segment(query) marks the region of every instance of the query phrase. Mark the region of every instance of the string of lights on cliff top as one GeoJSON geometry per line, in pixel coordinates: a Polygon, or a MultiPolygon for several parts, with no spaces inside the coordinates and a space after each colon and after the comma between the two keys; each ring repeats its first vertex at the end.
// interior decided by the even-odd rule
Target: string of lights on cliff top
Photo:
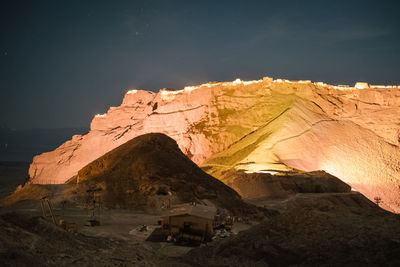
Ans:
{"type": "MultiPolygon", "coordinates": [[[[277,79],[273,80],[273,78],[266,77],[260,80],[244,81],[238,78],[231,82],[211,82],[195,86],[187,86],[180,90],[168,90],[164,88],[160,90],[161,98],[166,101],[170,101],[174,99],[175,95],[185,92],[190,92],[203,87],[226,86],[236,86],[241,85],[245,86],[253,84],[261,83],[265,80],[269,80],[275,83],[282,83],[313,84],[320,87],[327,87],[340,90],[355,90],[370,89],[384,89],[399,88],[400,90],[400,85],[371,85],[365,82],[357,82],[353,87],[348,85],[332,85],[322,82],[313,82],[310,80],[301,80],[293,81],[285,79],[277,79]]],[[[135,94],[139,91],[136,89],[128,90],[126,94],[135,94]]],[[[98,118],[102,118],[106,117],[106,113],[102,114],[96,114],[95,117],[98,118]]]]}

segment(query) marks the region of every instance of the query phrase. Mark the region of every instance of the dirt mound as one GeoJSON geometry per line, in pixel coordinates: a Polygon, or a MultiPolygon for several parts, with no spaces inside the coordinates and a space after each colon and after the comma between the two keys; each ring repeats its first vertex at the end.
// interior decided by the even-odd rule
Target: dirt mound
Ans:
{"type": "Polygon", "coordinates": [[[203,266],[338,266],[394,266],[400,265],[400,231],[399,227],[400,217],[382,210],[376,206],[364,207],[366,198],[359,194],[344,193],[337,197],[332,194],[318,194],[318,198],[297,199],[296,204],[290,203],[286,211],[233,237],[229,238],[206,247],[193,250],[186,255],[186,260],[191,263],[196,263],[203,266]]]}
{"type": "Polygon", "coordinates": [[[242,197],[247,199],[262,198],[284,198],[297,193],[323,193],[346,192],[351,192],[351,187],[335,177],[323,171],[307,172],[283,172],[275,174],[265,173],[248,173],[244,171],[239,171],[232,169],[225,173],[221,179],[226,184],[238,192],[242,197]]]}
{"type": "Polygon", "coordinates": [[[101,188],[100,194],[105,204],[112,207],[135,208],[149,210],[153,209],[158,210],[167,205],[188,202],[199,202],[210,201],[218,207],[226,209],[236,214],[245,214],[253,211],[257,213],[257,209],[243,202],[236,192],[218,180],[204,172],[194,163],[183,154],[174,140],[163,134],[153,133],[137,137],[113,150],[81,169],[74,181],[77,185],[77,194],[84,197],[89,188],[101,188]]]}

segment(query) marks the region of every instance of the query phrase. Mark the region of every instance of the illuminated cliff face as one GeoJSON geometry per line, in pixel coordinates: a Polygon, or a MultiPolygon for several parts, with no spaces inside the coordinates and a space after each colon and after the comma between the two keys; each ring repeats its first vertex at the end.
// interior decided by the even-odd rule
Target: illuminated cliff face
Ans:
{"type": "Polygon", "coordinates": [[[173,91],[163,89],[156,93],[139,90],[128,90],[120,107],[111,107],[106,114],[96,115],[91,124],[91,131],[85,136],[76,136],[55,150],[35,157],[30,169],[30,175],[32,183],[62,183],[72,177],[85,165],[136,136],[151,132],[162,132],[175,139],[184,153],[197,163],[206,166],[211,174],[220,177],[223,171],[230,168],[243,169],[249,171],[268,171],[275,172],[295,168],[309,171],[323,169],[335,175],[372,199],[376,196],[380,196],[388,207],[398,210],[400,192],[396,192],[399,184],[399,148],[400,88],[396,86],[379,86],[360,83],[353,87],[343,85],[335,86],[319,82],[303,81],[291,81],[279,79],[265,78],[257,81],[241,81],[209,83],[173,91]]]}

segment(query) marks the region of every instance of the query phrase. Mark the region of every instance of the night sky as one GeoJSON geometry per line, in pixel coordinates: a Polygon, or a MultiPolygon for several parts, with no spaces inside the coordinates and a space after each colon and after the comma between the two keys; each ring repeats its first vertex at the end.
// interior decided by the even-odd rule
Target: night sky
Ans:
{"type": "Polygon", "coordinates": [[[157,91],[161,88],[180,88],[210,81],[231,81],[238,77],[244,80],[260,79],[265,76],[292,79],[307,79],[337,84],[353,84],[357,81],[365,81],[376,84],[400,84],[400,1],[220,1],[38,1],[4,1],[0,1],[0,126],[18,129],[36,128],[87,127],[96,113],[105,113],[110,106],[118,106],[127,90],[135,88],[157,91]]]}

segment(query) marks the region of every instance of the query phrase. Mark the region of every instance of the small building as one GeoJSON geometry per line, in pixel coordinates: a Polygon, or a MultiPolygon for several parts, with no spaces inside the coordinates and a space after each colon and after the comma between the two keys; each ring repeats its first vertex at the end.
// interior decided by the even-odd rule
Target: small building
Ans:
{"type": "Polygon", "coordinates": [[[162,217],[162,228],[164,233],[169,236],[178,241],[181,240],[197,241],[201,242],[209,240],[214,235],[214,218],[216,214],[216,208],[211,206],[199,205],[188,203],[173,206],[169,209],[163,212],[162,217]]]}

